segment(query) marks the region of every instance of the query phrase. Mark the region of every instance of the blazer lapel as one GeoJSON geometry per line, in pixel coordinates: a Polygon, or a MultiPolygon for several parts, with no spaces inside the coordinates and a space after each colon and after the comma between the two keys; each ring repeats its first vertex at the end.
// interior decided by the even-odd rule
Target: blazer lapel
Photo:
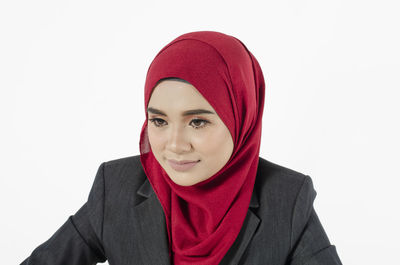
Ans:
{"type": "Polygon", "coordinates": [[[235,265],[239,264],[239,262],[250,242],[260,223],[260,218],[252,210],[259,207],[259,202],[257,193],[255,188],[253,191],[248,211],[243,224],[240,232],[234,243],[228,251],[222,260],[218,265],[235,265]]]}
{"type": "MultiPolygon", "coordinates": [[[[143,254],[142,258],[146,264],[153,265],[167,264],[166,265],[172,264],[169,257],[169,251],[165,217],[162,207],[147,177],[146,180],[138,190],[137,194],[147,198],[146,200],[134,207],[135,217],[132,221],[135,228],[135,237],[141,245],[140,249],[143,254]]],[[[254,188],[252,195],[248,211],[239,235],[223,259],[219,264],[228,265],[236,265],[240,260],[244,252],[252,238],[260,222],[259,217],[251,210],[259,207],[258,196],[254,188]]]]}
{"type": "Polygon", "coordinates": [[[150,265],[167,265],[171,264],[169,255],[168,238],[166,227],[166,221],[162,207],[147,178],[136,193],[147,198],[146,200],[134,207],[134,214],[135,218],[132,219],[134,230],[134,236],[140,246],[139,247],[143,264],[150,265]]]}

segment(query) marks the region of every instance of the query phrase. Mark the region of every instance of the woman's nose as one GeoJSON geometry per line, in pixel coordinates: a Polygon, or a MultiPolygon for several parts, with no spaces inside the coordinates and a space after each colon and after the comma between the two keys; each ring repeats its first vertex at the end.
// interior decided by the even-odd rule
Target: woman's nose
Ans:
{"type": "Polygon", "coordinates": [[[190,151],[192,147],[190,141],[186,138],[189,138],[185,134],[184,130],[185,129],[173,127],[175,128],[171,128],[168,138],[167,144],[166,148],[170,151],[176,153],[182,153],[190,151]]]}

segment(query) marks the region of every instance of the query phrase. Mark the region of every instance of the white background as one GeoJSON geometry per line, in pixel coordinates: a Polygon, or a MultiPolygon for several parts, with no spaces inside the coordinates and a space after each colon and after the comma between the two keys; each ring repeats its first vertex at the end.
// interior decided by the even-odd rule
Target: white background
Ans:
{"type": "Polygon", "coordinates": [[[268,160],[311,176],[318,194],[314,205],[331,242],[336,247],[343,264],[396,264],[400,250],[399,163],[400,63],[399,6],[397,1],[340,0],[332,1],[309,0],[237,1],[0,1],[0,124],[1,193],[0,245],[2,264],[19,264],[40,244],[47,240],[86,200],[97,170],[101,162],[138,154],[139,133],[144,120],[143,91],[146,71],[152,59],[165,44],[183,33],[200,30],[220,31],[241,39],[259,61],[265,75],[266,91],[261,156],[268,160]]]}

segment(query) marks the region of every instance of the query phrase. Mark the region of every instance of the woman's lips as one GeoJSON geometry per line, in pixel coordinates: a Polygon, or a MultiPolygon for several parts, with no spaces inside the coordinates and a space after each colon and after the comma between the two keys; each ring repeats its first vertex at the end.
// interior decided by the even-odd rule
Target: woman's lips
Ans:
{"type": "Polygon", "coordinates": [[[171,160],[167,160],[169,164],[174,170],[179,171],[186,171],[190,169],[198,163],[200,161],[191,161],[187,160],[181,161],[171,160]]]}

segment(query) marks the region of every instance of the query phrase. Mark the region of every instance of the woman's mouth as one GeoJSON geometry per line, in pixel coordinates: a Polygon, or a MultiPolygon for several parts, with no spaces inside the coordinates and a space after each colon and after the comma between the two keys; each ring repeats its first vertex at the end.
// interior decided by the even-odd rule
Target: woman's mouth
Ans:
{"type": "Polygon", "coordinates": [[[186,171],[190,169],[196,165],[201,160],[196,161],[190,160],[184,160],[180,161],[172,160],[167,160],[169,164],[171,167],[172,168],[177,171],[186,171]]]}

